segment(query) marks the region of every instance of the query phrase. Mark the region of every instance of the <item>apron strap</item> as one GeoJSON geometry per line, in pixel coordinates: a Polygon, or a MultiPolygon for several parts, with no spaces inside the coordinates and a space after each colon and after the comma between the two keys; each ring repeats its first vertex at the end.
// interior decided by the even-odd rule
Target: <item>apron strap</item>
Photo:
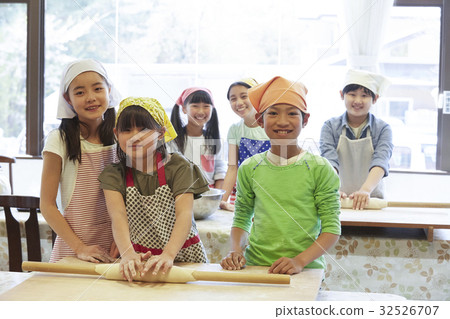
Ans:
{"type": "MultiPolygon", "coordinates": [[[[157,174],[159,183],[159,187],[167,184],[165,176],[165,171],[164,166],[162,162],[162,156],[160,152],[157,152],[157,174]]],[[[132,171],[131,167],[127,167],[126,174],[126,186],[129,187],[133,187],[134,183],[132,171]]]]}
{"type": "Polygon", "coordinates": [[[134,183],[132,171],[131,167],[127,167],[126,170],[126,186],[129,187],[133,187],[134,185],[134,183]]]}
{"type": "Polygon", "coordinates": [[[161,186],[166,185],[165,170],[164,165],[162,161],[162,154],[159,152],[157,152],[157,172],[159,184],[161,186]]]}

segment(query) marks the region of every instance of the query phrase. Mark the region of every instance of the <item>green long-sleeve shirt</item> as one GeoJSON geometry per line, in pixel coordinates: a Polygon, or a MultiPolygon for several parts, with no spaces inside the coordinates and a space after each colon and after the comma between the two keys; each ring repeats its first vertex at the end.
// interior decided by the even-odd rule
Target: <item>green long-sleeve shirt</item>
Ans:
{"type": "MultiPolygon", "coordinates": [[[[306,249],[315,241],[320,232],[325,232],[340,235],[341,228],[339,218],[340,211],[339,192],[339,179],[335,171],[326,159],[307,152],[296,163],[286,166],[276,166],[270,163],[267,158],[267,152],[250,157],[239,166],[237,182],[237,194],[233,227],[237,227],[249,232],[249,244],[246,249],[245,254],[248,265],[268,266],[281,257],[293,258],[306,249]]],[[[326,268],[324,257],[322,256],[305,267],[310,268],[326,268]]]]}

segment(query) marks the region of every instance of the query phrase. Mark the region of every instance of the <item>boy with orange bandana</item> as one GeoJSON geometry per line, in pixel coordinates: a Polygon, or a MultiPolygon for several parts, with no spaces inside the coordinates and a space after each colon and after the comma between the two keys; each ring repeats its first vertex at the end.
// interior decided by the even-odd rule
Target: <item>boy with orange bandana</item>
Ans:
{"type": "Polygon", "coordinates": [[[221,263],[223,269],[234,270],[243,268],[245,264],[251,265],[270,266],[269,273],[295,274],[300,272],[305,268],[325,268],[324,252],[335,244],[340,234],[339,205],[339,179],[335,171],[326,159],[303,150],[298,146],[297,139],[303,127],[307,124],[309,117],[305,98],[307,93],[306,87],[298,82],[292,82],[281,77],[275,77],[269,81],[248,90],[250,101],[257,111],[256,119],[271,141],[271,150],[253,156],[242,163],[238,171],[235,213],[231,233],[231,250],[221,263]]]}

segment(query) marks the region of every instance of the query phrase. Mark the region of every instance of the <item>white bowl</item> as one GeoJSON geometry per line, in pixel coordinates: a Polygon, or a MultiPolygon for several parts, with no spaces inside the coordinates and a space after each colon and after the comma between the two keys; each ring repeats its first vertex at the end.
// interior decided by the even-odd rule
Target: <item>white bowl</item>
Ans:
{"type": "Polygon", "coordinates": [[[193,207],[194,219],[198,220],[207,218],[208,217],[218,210],[222,197],[226,190],[211,188],[210,190],[202,194],[201,198],[194,200],[193,207]]]}

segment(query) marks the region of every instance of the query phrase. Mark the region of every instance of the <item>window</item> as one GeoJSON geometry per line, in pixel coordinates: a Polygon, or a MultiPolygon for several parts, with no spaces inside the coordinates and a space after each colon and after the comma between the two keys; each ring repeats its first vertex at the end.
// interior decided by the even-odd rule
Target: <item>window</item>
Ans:
{"type": "Polygon", "coordinates": [[[410,98],[386,98],[386,102],[383,105],[384,109],[379,108],[377,112],[379,116],[384,118],[388,117],[400,120],[404,123],[407,123],[407,117],[409,113],[413,112],[413,105],[414,101],[410,98]]]}
{"type": "Polygon", "coordinates": [[[1,103],[0,110],[0,153],[12,156],[22,154],[40,155],[43,143],[42,127],[43,123],[42,112],[43,102],[43,51],[44,41],[43,26],[44,0],[1,0],[0,5],[0,62],[0,99],[1,103]]]}
{"type": "Polygon", "coordinates": [[[26,81],[27,37],[27,3],[0,3],[0,62],[0,103],[0,154],[5,155],[14,155],[18,153],[17,138],[25,138],[26,124],[26,81]]]}
{"type": "Polygon", "coordinates": [[[401,168],[422,171],[436,168],[435,157],[430,157],[429,152],[436,152],[437,134],[437,117],[439,86],[440,31],[441,7],[407,7],[392,7],[388,30],[381,53],[380,67],[392,82],[384,99],[373,112],[392,125],[395,149],[391,163],[391,167],[396,167],[394,158],[404,158],[406,149],[408,149],[410,159],[408,167],[403,163],[401,168]]]}
{"type": "MultiPolygon", "coordinates": [[[[55,118],[60,74],[65,64],[76,58],[95,58],[103,62],[123,96],[145,95],[157,98],[169,113],[180,92],[188,86],[201,85],[210,88],[213,93],[220,119],[222,138],[226,137],[228,126],[239,119],[231,110],[225,95],[230,83],[244,77],[251,76],[262,82],[278,74],[305,83],[309,90],[308,97],[311,119],[301,137],[308,141],[318,141],[322,123],[330,117],[342,114],[344,110],[339,91],[346,65],[346,48],[340,16],[340,1],[327,0],[313,1],[283,1],[283,6],[276,2],[255,0],[218,2],[169,0],[165,1],[109,0],[87,1],[67,1],[47,0],[45,8],[45,75],[44,106],[42,130],[45,134],[60,123],[55,118]]],[[[442,11],[442,1],[401,0],[391,11],[390,26],[384,41],[379,61],[380,72],[391,78],[393,82],[385,97],[377,103],[373,112],[393,125],[396,148],[391,167],[415,170],[432,170],[449,160],[440,161],[442,157],[439,152],[447,147],[438,136],[450,137],[450,133],[440,133],[438,125],[438,98],[441,91],[450,88],[442,79],[449,73],[441,63],[447,41],[441,46],[442,21],[447,21],[448,13],[442,11]]],[[[449,38],[448,33],[442,33],[443,39],[449,38]]],[[[27,153],[40,155],[40,150],[27,153]]],[[[40,121],[31,117],[30,121],[40,121]]]]}

